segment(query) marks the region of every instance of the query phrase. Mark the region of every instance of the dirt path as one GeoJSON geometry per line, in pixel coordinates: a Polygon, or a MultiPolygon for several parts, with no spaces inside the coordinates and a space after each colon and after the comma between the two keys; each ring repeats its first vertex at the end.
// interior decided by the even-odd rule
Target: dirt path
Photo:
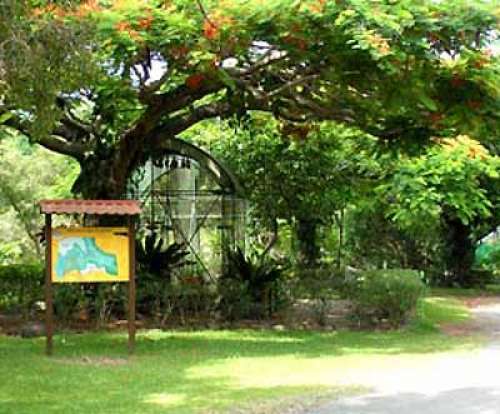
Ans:
{"type": "Polygon", "coordinates": [[[477,352],[447,355],[430,360],[409,369],[405,367],[394,367],[388,370],[382,370],[374,375],[359,378],[360,385],[373,387],[373,392],[363,396],[343,399],[325,404],[303,413],[304,414],[500,414],[500,298],[479,298],[469,301],[475,318],[467,327],[467,331],[472,331],[486,335],[489,339],[488,345],[477,352]]]}

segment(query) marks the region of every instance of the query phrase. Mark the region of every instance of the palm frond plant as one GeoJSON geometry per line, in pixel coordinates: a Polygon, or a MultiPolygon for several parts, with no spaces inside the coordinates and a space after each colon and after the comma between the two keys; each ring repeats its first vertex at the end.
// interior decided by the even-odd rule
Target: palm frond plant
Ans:
{"type": "Polygon", "coordinates": [[[226,304],[244,300],[245,295],[248,303],[242,303],[247,309],[240,312],[241,316],[270,316],[276,307],[276,288],[283,275],[286,265],[267,256],[262,257],[256,254],[246,255],[239,246],[235,250],[227,252],[226,256],[228,261],[228,265],[221,277],[221,284],[226,286],[233,281],[233,289],[229,292],[226,291],[226,297],[221,298],[226,304]],[[228,294],[238,296],[239,289],[241,297],[227,297],[228,294]],[[239,286],[234,286],[235,282],[239,286]]]}
{"type": "Polygon", "coordinates": [[[190,254],[185,244],[175,242],[167,247],[164,239],[155,232],[152,232],[146,236],[142,242],[137,243],[136,256],[140,271],[159,278],[167,282],[171,281],[174,269],[175,270],[193,263],[185,258],[190,254]]]}
{"type": "Polygon", "coordinates": [[[170,303],[172,300],[172,282],[174,273],[183,267],[194,263],[188,259],[189,253],[186,245],[175,242],[167,246],[165,240],[156,232],[151,232],[136,244],[136,258],[138,266],[138,308],[145,314],[152,315],[159,319],[164,319],[163,314],[171,311],[174,306],[170,303]]]}

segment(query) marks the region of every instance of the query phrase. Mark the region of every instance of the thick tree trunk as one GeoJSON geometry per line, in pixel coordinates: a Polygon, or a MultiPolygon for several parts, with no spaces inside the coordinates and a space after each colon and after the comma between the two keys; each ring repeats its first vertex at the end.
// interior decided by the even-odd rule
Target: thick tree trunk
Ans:
{"type": "Polygon", "coordinates": [[[112,157],[107,158],[103,156],[99,158],[95,157],[81,161],[80,164],[81,171],[79,176],[74,184],[72,189],[73,193],[81,196],[86,199],[120,199],[125,197],[127,177],[117,171],[116,164],[112,157]]]}
{"type": "Polygon", "coordinates": [[[311,268],[316,267],[319,256],[319,248],[317,242],[317,221],[309,219],[298,219],[296,223],[296,234],[298,245],[298,256],[299,264],[303,267],[311,268]]]}
{"type": "Polygon", "coordinates": [[[446,259],[447,268],[451,275],[450,282],[466,287],[474,284],[472,269],[474,258],[474,243],[471,234],[471,228],[463,223],[456,217],[449,217],[445,219],[445,227],[448,249],[446,259]]]}

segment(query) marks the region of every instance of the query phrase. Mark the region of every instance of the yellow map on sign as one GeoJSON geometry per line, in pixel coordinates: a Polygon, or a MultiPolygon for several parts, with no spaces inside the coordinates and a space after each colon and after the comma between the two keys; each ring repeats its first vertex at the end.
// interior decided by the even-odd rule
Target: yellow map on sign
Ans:
{"type": "Polygon", "coordinates": [[[81,227],[79,228],[55,228],[52,233],[52,281],[56,283],[79,282],[116,282],[129,280],[129,256],[128,229],[119,227],[81,227]]]}

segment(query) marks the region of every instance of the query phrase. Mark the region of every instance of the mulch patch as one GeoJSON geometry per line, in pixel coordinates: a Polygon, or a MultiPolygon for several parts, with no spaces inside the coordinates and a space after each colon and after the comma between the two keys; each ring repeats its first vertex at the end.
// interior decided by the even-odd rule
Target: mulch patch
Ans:
{"type": "Polygon", "coordinates": [[[86,366],[121,366],[127,364],[127,359],[123,358],[96,357],[82,356],[84,357],[75,357],[71,358],[67,357],[61,358],[54,358],[53,360],[56,362],[67,364],[86,366]]]}

